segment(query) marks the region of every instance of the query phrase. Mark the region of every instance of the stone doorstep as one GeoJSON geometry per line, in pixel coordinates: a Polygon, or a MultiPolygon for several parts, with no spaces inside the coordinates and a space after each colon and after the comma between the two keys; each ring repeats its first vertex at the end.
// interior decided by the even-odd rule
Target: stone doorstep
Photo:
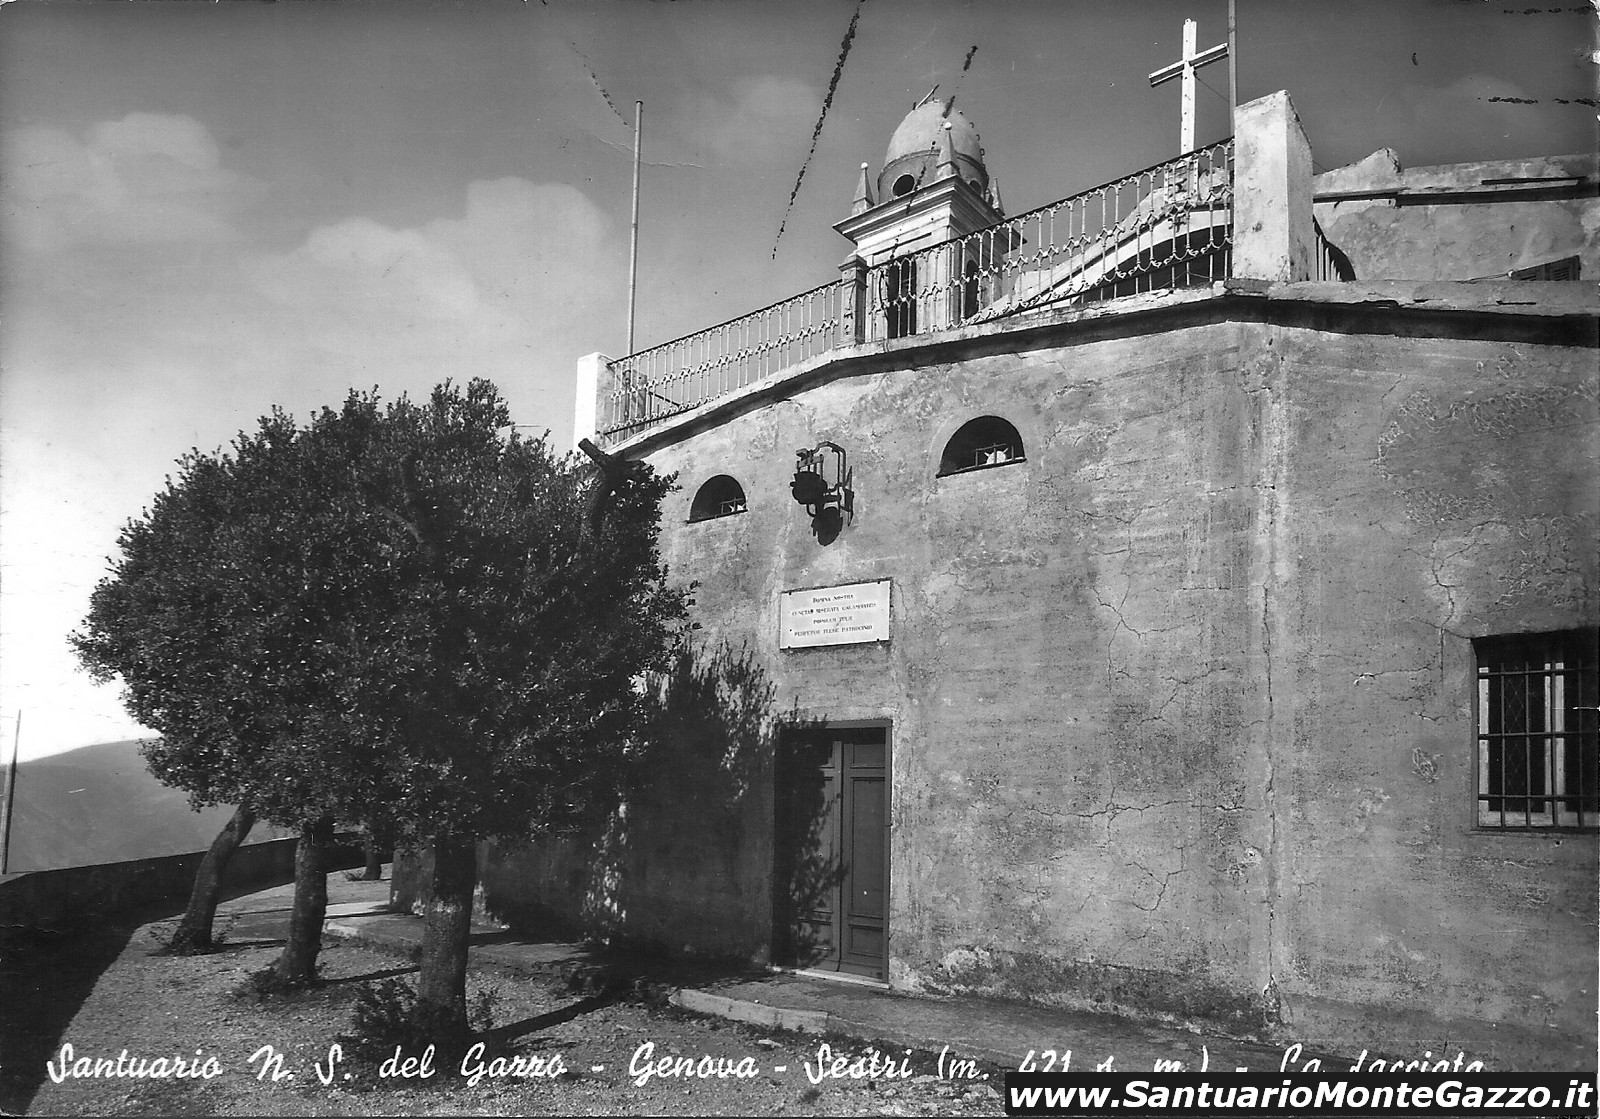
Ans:
{"type": "MultiPolygon", "coordinates": [[[[781,1007],[750,1000],[730,998],[691,988],[682,988],[669,996],[669,1003],[682,1009],[765,1027],[817,1034],[843,1035],[867,1042],[886,1042],[897,1046],[936,1052],[948,1043],[945,1037],[874,1022],[856,1020],[826,1011],[781,1007]]],[[[962,1058],[973,1058],[1013,1068],[1021,1062],[1023,1054],[962,1040],[960,1047],[962,1058]]]]}

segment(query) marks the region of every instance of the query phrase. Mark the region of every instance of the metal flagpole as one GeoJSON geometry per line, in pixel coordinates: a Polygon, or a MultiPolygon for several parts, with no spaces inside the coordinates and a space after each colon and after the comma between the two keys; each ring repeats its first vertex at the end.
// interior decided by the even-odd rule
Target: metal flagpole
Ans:
{"type": "Polygon", "coordinates": [[[643,100],[636,102],[636,132],[633,175],[632,224],[631,242],[627,334],[627,355],[634,353],[638,236],[640,176],[642,137],[642,118],[643,100]]]}
{"type": "Polygon", "coordinates": [[[1227,52],[1229,61],[1230,111],[1230,134],[1236,134],[1236,116],[1238,104],[1237,77],[1237,62],[1235,0],[1229,0],[1228,13],[1228,33],[1227,52]]]}
{"type": "Polygon", "coordinates": [[[9,850],[20,738],[21,710],[18,710],[12,755],[7,768],[4,799],[0,804],[0,813],[4,816],[0,822],[0,876],[9,872],[9,850]]]}

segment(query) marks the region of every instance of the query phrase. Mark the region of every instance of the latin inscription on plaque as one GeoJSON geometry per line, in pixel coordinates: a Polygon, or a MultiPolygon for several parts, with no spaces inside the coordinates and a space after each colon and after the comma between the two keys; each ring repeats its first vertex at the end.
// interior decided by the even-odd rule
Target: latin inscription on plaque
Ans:
{"type": "Polygon", "coordinates": [[[780,649],[889,641],[890,580],[886,580],[785,592],[780,597],[780,649]]]}

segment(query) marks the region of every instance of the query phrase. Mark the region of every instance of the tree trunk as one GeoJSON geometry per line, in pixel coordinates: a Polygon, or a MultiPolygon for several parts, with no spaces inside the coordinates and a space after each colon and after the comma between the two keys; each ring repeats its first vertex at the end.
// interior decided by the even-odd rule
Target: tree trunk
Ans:
{"type": "Polygon", "coordinates": [[[435,840],[432,896],[426,905],[414,1026],[414,1036],[438,1047],[441,1059],[448,1062],[462,1055],[471,1031],[467,1020],[465,989],[472,906],[477,877],[476,842],[469,837],[444,837],[435,840]]]}
{"type": "Polygon", "coordinates": [[[374,829],[369,826],[364,836],[364,846],[366,865],[362,880],[367,881],[380,881],[382,877],[382,869],[386,854],[374,829]]]}
{"type": "Polygon", "coordinates": [[[328,848],[332,840],[333,822],[332,817],[323,817],[304,823],[296,850],[295,871],[295,888],[287,942],[276,966],[277,978],[285,984],[305,984],[313,982],[316,976],[316,963],[327,904],[326,865],[328,848]]]}
{"type": "Polygon", "coordinates": [[[234,850],[243,842],[252,828],[256,818],[248,806],[240,805],[212,842],[198,869],[185,914],[168,944],[168,950],[179,955],[208,951],[213,947],[212,930],[215,913],[221,894],[223,877],[234,850]]]}

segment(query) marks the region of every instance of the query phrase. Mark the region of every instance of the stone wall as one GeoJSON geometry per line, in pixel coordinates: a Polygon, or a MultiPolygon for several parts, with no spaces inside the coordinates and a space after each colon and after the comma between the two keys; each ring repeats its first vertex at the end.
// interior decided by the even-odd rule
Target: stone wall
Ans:
{"type": "Polygon", "coordinates": [[[1402,169],[1394,151],[1384,148],[1363,161],[1315,176],[1316,216],[1329,240],[1347,254],[1358,280],[1467,280],[1506,276],[1508,272],[1575,256],[1580,259],[1582,278],[1592,283],[1600,274],[1600,223],[1595,198],[1600,159],[1592,154],[1402,169]]]}
{"type": "MultiPolygon", "coordinates": [[[[18,874],[0,880],[0,927],[55,929],[77,926],[112,912],[169,902],[180,909],[188,897],[204,852],[18,874]]],[[[244,887],[264,888],[293,880],[296,838],[241,845],[231,856],[223,883],[228,890],[244,887]]],[[[330,858],[330,871],[364,865],[364,852],[358,843],[345,842],[334,845],[330,858]]]]}

